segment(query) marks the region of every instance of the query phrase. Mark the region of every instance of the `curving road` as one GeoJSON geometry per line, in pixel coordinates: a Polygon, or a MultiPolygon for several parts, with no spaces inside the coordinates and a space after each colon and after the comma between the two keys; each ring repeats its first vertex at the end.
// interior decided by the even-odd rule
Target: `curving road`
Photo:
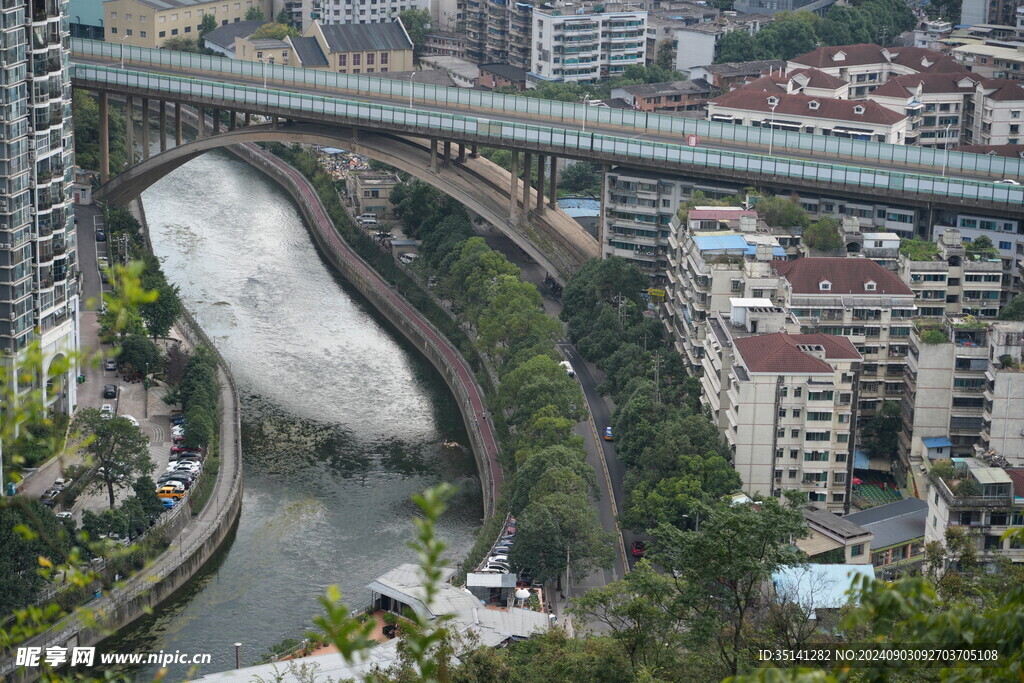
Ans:
{"type": "Polygon", "coordinates": [[[481,390],[471,370],[462,356],[440,332],[421,314],[393,289],[391,285],[376,273],[336,232],[319,197],[309,184],[305,177],[282,160],[253,146],[247,145],[251,149],[259,151],[263,158],[289,176],[300,190],[302,197],[316,218],[316,224],[311,226],[320,233],[338,256],[348,262],[351,268],[379,291],[385,293],[392,304],[406,319],[415,324],[426,337],[438,348],[455,371],[473,409],[473,425],[468,424],[471,416],[463,416],[467,423],[467,431],[476,426],[481,436],[490,473],[490,498],[493,509],[503,478],[501,468],[497,458],[499,449],[494,433],[492,421],[486,416],[486,407],[481,390]]]}

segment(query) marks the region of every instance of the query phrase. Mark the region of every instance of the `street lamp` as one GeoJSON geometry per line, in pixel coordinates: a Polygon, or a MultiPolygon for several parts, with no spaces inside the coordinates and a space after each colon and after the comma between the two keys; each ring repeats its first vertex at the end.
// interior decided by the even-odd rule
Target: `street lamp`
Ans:
{"type": "Polygon", "coordinates": [[[587,114],[589,106],[590,96],[586,94],[583,99],[583,103],[585,108],[583,114],[582,133],[586,133],[587,114]]]}
{"type": "Polygon", "coordinates": [[[124,51],[124,45],[123,41],[130,36],[126,33],[120,40],[120,50],[121,62],[120,66],[121,70],[125,70],[124,51]]]}
{"type": "Polygon", "coordinates": [[[267,82],[267,58],[263,57],[258,57],[258,59],[262,65],[263,79],[263,87],[266,91],[268,87],[267,82]]]}
{"type": "Polygon", "coordinates": [[[944,154],[942,167],[942,171],[941,175],[945,177],[946,168],[948,157],[949,145],[948,136],[949,130],[953,124],[950,123],[946,125],[944,135],[944,154]]]}
{"type": "Polygon", "coordinates": [[[772,156],[774,136],[774,112],[778,104],[777,99],[776,102],[770,105],[771,112],[770,123],[770,141],[768,155],[772,156]]]}
{"type": "Polygon", "coordinates": [[[417,72],[413,71],[410,75],[410,84],[409,103],[409,107],[412,108],[413,106],[414,84],[413,80],[417,72]]]}

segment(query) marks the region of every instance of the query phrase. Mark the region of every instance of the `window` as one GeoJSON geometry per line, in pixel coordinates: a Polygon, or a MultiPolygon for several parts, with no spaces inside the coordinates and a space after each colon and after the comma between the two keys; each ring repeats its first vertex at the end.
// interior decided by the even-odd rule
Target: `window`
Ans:
{"type": "Polygon", "coordinates": [[[160,23],[165,23],[166,21],[166,16],[162,15],[160,15],[157,20],[159,24],[160,23]]]}
{"type": "Polygon", "coordinates": [[[118,33],[118,29],[116,27],[112,27],[111,29],[111,33],[113,34],[117,34],[118,33]]]}
{"type": "Polygon", "coordinates": [[[166,31],[161,31],[158,33],[158,37],[163,38],[166,36],[166,31]]]}
{"type": "Polygon", "coordinates": [[[374,65],[376,56],[375,53],[367,53],[366,56],[366,64],[367,66],[374,65]]]}
{"type": "Polygon", "coordinates": [[[189,25],[184,27],[184,33],[191,33],[192,31],[192,26],[189,25]]]}
{"type": "Polygon", "coordinates": [[[875,291],[877,286],[875,282],[871,281],[869,281],[865,283],[865,291],[875,291]]]}
{"type": "Polygon", "coordinates": [[[778,417],[783,418],[787,417],[787,409],[785,408],[780,408],[778,411],[778,417]]]}
{"type": "Polygon", "coordinates": [[[380,62],[378,62],[382,65],[389,64],[389,53],[385,52],[381,52],[383,53],[380,53],[380,62]]]}
{"type": "Polygon", "coordinates": [[[792,429],[791,432],[791,437],[794,438],[799,438],[801,430],[799,429],[792,429]]]}
{"type": "Polygon", "coordinates": [[[798,398],[802,396],[802,387],[796,387],[794,391],[794,397],[798,398]]]}
{"type": "Polygon", "coordinates": [[[850,551],[851,553],[851,557],[858,557],[862,555],[864,551],[864,547],[863,544],[856,544],[851,547],[850,551]]]}
{"type": "Polygon", "coordinates": [[[1002,250],[1011,250],[1012,248],[1012,243],[1007,241],[1000,241],[999,244],[999,248],[1002,250]]]}
{"type": "Polygon", "coordinates": [[[111,19],[117,19],[117,12],[115,11],[113,12],[111,12],[111,19]]]}
{"type": "Polygon", "coordinates": [[[820,291],[830,291],[831,287],[831,283],[829,281],[825,280],[819,283],[819,287],[820,291]]]}
{"type": "Polygon", "coordinates": [[[131,22],[133,19],[133,15],[130,13],[126,13],[125,17],[126,21],[127,21],[131,22]]]}
{"type": "Polygon", "coordinates": [[[133,35],[133,29],[126,29],[126,35],[129,36],[133,35]]]}
{"type": "Polygon", "coordinates": [[[352,56],[352,62],[353,66],[361,66],[361,61],[362,55],[359,53],[354,53],[352,56]]]}
{"type": "Polygon", "coordinates": [[[172,22],[173,21],[177,21],[178,19],[178,15],[177,13],[173,13],[170,18],[172,22]]]}
{"type": "Polygon", "coordinates": [[[789,453],[791,459],[797,459],[799,453],[798,449],[790,449],[789,453]]]}
{"type": "Polygon", "coordinates": [[[340,54],[338,58],[338,63],[340,67],[344,67],[347,66],[347,55],[345,54],[340,54]]]}
{"type": "Polygon", "coordinates": [[[845,484],[846,480],[846,472],[835,472],[833,478],[833,482],[836,484],[845,484]]]}
{"type": "Polygon", "coordinates": [[[174,36],[178,35],[179,31],[177,28],[175,28],[171,30],[171,35],[174,36]]]}
{"type": "Polygon", "coordinates": [[[794,409],[793,412],[793,416],[794,418],[798,418],[800,417],[802,412],[801,409],[794,409]]]}
{"type": "Polygon", "coordinates": [[[147,37],[147,32],[145,31],[140,31],[140,37],[144,38],[147,37]]]}
{"type": "Polygon", "coordinates": [[[784,438],[785,436],[785,428],[778,428],[777,431],[777,438],[784,438]]]}

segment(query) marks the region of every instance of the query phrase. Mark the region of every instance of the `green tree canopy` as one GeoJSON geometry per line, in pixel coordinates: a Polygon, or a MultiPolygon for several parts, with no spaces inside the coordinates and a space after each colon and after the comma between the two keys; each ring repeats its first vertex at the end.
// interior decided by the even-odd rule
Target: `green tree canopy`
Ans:
{"type": "Polygon", "coordinates": [[[251,6],[246,12],[244,18],[245,21],[265,21],[266,17],[262,8],[258,6],[251,6]]]}
{"type": "Polygon", "coordinates": [[[215,16],[211,14],[203,14],[200,27],[200,36],[202,37],[211,31],[217,28],[218,25],[215,16]]]}
{"type": "Polygon", "coordinates": [[[1024,321],[1024,294],[1018,294],[1005,305],[999,312],[998,319],[1002,320],[1017,321],[1024,321]]]}
{"type": "Polygon", "coordinates": [[[844,245],[842,238],[839,232],[840,221],[833,216],[824,216],[805,229],[802,235],[803,242],[810,248],[825,251],[835,251],[843,249],[844,245]]]}
{"type": "Polygon", "coordinates": [[[300,37],[301,33],[297,29],[290,25],[280,24],[275,22],[271,22],[261,26],[255,31],[251,37],[253,39],[269,39],[282,40],[286,37],[300,37]]]}
{"type": "Polygon", "coordinates": [[[106,488],[110,507],[115,507],[115,488],[127,488],[140,476],[150,474],[155,467],[149,456],[149,439],[140,429],[123,417],[105,419],[97,409],[85,408],[80,410],[74,421],[74,428],[82,437],[88,439],[85,449],[92,457],[92,464],[103,468],[102,472],[98,471],[92,487],[97,489],[106,488]]]}
{"type": "Polygon", "coordinates": [[[163,366],[163,356],[157,346],[151,339],[138,335],[130,335],[121,341],[117,359],[119,363],[132,368],[137,371],[155,373],[160,371],[163,366]]]}
{"type": "Polygon", "coordinates": [[[418,59],[422,54],[426,44],[426,36],[430,29],[431,25],[430,12],[426,9],[409,9],[399,12],[399,17],[409,36],[413,44],[414,58],[418,59]]]}
{"type": "Polygon", "coordinates": [[[40,558],[44,558],[54,566],[61,564],[66,560],[72,544],[71,535],[50,510],[35,501],[19,498],[16,503],[0,507],[0,613],[8,615],[33,603],[46,582],[40,572],[40,558]]]}
{"type": "Polygon", "coordinates": [[[586,162],[578,162],[570,165],[561,172],[560,183],[560,189],[572,194],[586,194],[592,196],[599,194],[601,185],[601,178],[593,164],[586,162]]]}
{"type": "Polygon", "coordinates": [[[891,401],[885,401],[874,415],[865,422],[862,431],[862,446],[874,457],[884,457],[895,458],[897,453],[898,437],[902,424],[902,419],[899,404],[891,401]]]}
{"type": "Polygon", "coordinates": [[[177,286],[164,282],[157,290],[157,300],[140,305],[139,312],[145,324],[150,335],[155,338],[167,336],[172,327],[181,315],[183,308],[179,296],[179,290],[177,286]]]}

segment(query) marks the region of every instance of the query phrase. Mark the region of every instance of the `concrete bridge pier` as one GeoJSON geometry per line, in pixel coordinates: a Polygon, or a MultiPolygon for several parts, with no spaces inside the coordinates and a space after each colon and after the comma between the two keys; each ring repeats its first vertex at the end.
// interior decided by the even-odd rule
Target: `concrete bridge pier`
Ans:
{"type": "Polygon", "coordinates": [[[197,106],[195,108],[197,116],[197,128],[196,139],[202,139],[206,137],[205,124],[205,107],[197,106]]]}
{"type": "Polygon", "coordinates": [[[237,123],[237,112],[233,110],[229,112],[229,130],[232,131],[236,129],[237,123]]]}
{"type": "Polygon", "coordinates": [[[143,160],[149,159],[149,128],[148,124],[149,104],[149,98],[142,98],[141,117],[141,132],[142,156],[143,160]]]}
{"type": "Polygon", "coordinates": [[[182,109],[182,102],[175,102],[175,142],[176,146],[180,146],[183,141],[182,109]]]}
{"type": "Polygon", "coordinates": [[[159,129],[160,151],[163,152],[167,151],[166,127],[167,123],[166,100],[159,100],[159,129]]]}
{"type": "Polygon", "coordinates": [[[531,152],[525,152],[524,158],[523,169],[522,207],[524,217],[530,213],[530,197],[531,177],[533,168],[531,152]]]}
{"type": "Polygon", "coordinates": [[[459,163],[464,163],[466,160],[466,145],[462,143],[459,143],[458,160],[459,163]]]}
{"type": "Polygon", "coordinates": [[[509,218],[514,223],[517,217],[518,175],[519,154],[518,150],[511,150],[511,157],[510,184],[509,195],[510,199],[509,210],[509,218]]]}
{"type": "Polygon", "coordinates": [[[430,138],[430,170],[435,173],[438,171],[438,140],[435,138],[430,138]]]}
{"type": "Polygon", "coordinates": [[[272,118],[272,127],[276,130],[279,126],[279,118],[277,115],[273,115],[272,118]]]}
{"type": "Polygon", "coordinates": [[[549,208],[553,209],[557,208],[557,166],[558,158],[552,155],[550,166],[550,180],[549,184],[550,188],[550,198],[548,204],[549,208]]]}
{"type": "Polygon", "coordinates": [[[126,96],[126,161],[125,159],[126,168],[134,165],[134,126],[133,113],[134,105],[133,96],[126,96]]]}
{"type": "Polygon", "coordinates": [[[471,150],[470,155],[474,159],[478,157],[477,143],[473,143],[471,146],[471,150]]]}
{"type": "Polygon", "coordinates": [[[105,90],[98,93],[99,105],[99,125],[100,147],[100,166],[101,182],[105,183],[110,179],[109,129],[109,111],[108,94],[105,90]]]}
{"type": "Polygon", "coordinates": [[[214,108],[213,113],[213,133],[216,134],[220,133],[221,111],[222,110],[214,108]]]}
{"type": "Polygon", "coordinates": [[[538,214],[543,214],[545,207],[545,197],[544,193],[545,177],[545,164],[546,156],[539,153],[537,161],[537,186],[536,203],[535,207],[538,214]]]}
{"type": "Polygon", "coordinates": [[[249,127],[250,123],[250,113],[245,111],[244,116],[244,125],[249,127]]]}

